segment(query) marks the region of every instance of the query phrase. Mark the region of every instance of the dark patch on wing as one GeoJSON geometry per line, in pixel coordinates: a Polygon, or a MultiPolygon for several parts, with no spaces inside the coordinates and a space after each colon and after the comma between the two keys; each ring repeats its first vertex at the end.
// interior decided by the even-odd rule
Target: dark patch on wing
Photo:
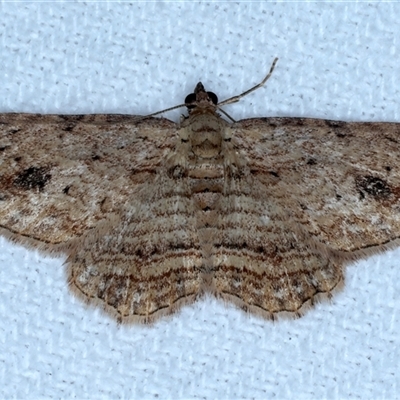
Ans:
{"type": "Polygon", "coordinates": [[[72,115],[60,115],[58,116],[66,121],[70,121],[74,123],[75,122],[80,121],[86,118],[86,115],[83,114],[79,115],[80,114],[76,115],[70,114],[72,115]]]}
{"type": "Polygon", "coordinates": [[[333,128],[345,128],[348,123],[343,121],[331,120],[325,120],[326,125],[333,128]]]}
{"type": "Polygon", "coordinates": [[[69,124],[65,124],[62,128],[62,130],[66,132],[70,132],[73,131],[76,125],[75,123],[71,123],[69,124]]]}
{"type": "Polygon", "coordinates": [[[180,165],[174,165],[174,166],[168,169],[168,174],[171,178],[176,179],[181,179],[185,177],[187,177],[188,173],[187,169],[184,167],[180,165]]]}
{"type": "Polygon", "coordinates": [[[385,135],[385,138],[389,141],[393,143],[396,143],[397,145],[398,142],[399,141],[395,138],[388,135],[385,135]]]}
{"type": "Polygon", "coordinates": [[[316,165],[317,163],[317,161],[313,158],[309,158],[306,163],[308,165],[316,165]]]}
{"type": "Polygon", "coordinates": [[[325,124],[329,127],[338,138],[344,138],[347,136],[351,136],[351,134],[349,130],[349,126],[347,122],[342,121],[328,120],[324,120],[325,124]]]}
{"type": "Polygon", "coordinates": [[[51,174],[49,172],[49,168],[45,167],[29,167],[17,175],[14,181],[14,185],[20,188],[27,190],[37,189],[41,192],[45,186],[51,178],[51,174]]]}
{"type": "Polygon", "coordinates": [[[365,194],[373,196],[376,200],[385,199],[389,197],[392,193],[391,189],[387,182],[380,178],[369,175],[364,176],[357,176],[355,179],[356,187],[360,194],[361,199],[365,199],[365,194]]]}

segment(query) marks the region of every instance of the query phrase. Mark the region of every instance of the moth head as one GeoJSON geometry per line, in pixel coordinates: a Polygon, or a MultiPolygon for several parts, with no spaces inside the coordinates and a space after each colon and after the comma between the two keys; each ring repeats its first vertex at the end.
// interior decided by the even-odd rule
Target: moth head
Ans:
{"type": "Polygon", "coordinates": [[[200,81],[196,86],[193,93],[189,94],[185,99],[185,104],[189,111],[189,112],[197,106],[201,104],[209,104],[218,105],[218,97],[212,92],[206,92],[203,85],[200,81]]]}

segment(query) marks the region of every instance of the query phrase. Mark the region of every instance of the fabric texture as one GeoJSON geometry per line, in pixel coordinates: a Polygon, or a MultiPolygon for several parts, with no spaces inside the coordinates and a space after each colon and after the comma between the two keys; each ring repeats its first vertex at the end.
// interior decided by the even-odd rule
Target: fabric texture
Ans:
{"type": "MultiPolygon", "coordinates": [[[[355,121],[377,121],[400,122],[400,69],[398,64],[400,49],[399,3],[332,3],[132,2],[44,2],[0,3],[0,112],[28,112],[66,114],[104,113],[147,114],[181,103],[199,80],[221,100],[240,93],[259,82],[267,74],[274,57],[280,57],[275,71],[266,86],[224,110],[237,120],[259,116],[300,116],[355,121]]],[[[207,298],[151,326],[120,326],[96,309],[88,308],[72,296],[67,287],[62,258],[51,258],[0,239],[0,398],[88,398],[195,398],[242,399],[379,398],[392,399],[400,397],[400,249],[386,253],[347,267],[345,289],[330,301],[319,304],[300,319],[271,322],[254,317],[214,299],[207,298]]],[[[165,115],[176,122],[184,110],[180,109],[165,115]]]]}

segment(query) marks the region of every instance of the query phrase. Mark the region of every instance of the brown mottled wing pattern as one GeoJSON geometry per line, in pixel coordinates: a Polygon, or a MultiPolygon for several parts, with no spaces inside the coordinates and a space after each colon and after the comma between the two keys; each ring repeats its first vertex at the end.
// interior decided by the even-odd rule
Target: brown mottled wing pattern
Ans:
{"type": "Polygon", "coordinates": [[[252,175],[266,185],[274,200],[284,207],[290,210],[291,219],[302,225],[314,238],[333,249],[346,253],[359,252],[367,254],[375,251],[400,238],[400,123],[356,123],[313,119],[291,118],[265,118],[242,120],[232,127],[237,144],[247,156],[252,175]]]}
{"type": "Polygon", "coordinates": [[[160,167],[174,150],[177,137],[177,126],[168,120],[148,118],[137,121],[134,117],[113,115],[55,116],[5,114],[0,116],[0,232],[12,239],[48,252],[63,252],[68,254],[68,272],[70,288],[86,302],[99,304],[119,320],[147,322],[162,314],[170,313],[181,304],[193,301],[200,287],[197,269],[201,257],[198,248],[191,204],[186,181],[173,179],[160,167]]]}
{"type": "Polygon", "coordinates": [[[190,102],[189,115],[179,126],[167,120],[114,115],[50,116],[15,114],[0,115],[0,233],[12,239],[48,251],[67,254],[68,278],[71,289],[86,302],[100,305],[119,321],[149,322],[195,300],[198,295],[208,291],[249,311],[271,318],[280,312],[299,313],[320,294],[329,294],[343,282],[343,267],[348,262],[397,245],[400,241],[400,124],[378,123],[355,123],[295,118],[269,118],[244,120],[230,125],[219,116],[212,97],[199,82],[190,102]]]}
{"type": "Polygon", "coordinates": [[[201,289],[201,281],[200,268],[202,264],[202,256],[196,228],[195,214],[186,179],[173,179],[166,173],[161,172],[154,180],[143,184],[140,191],[129,199],[123,212],[100,224],[81,239],[77,240],[68,259],[70,285],[76,294],[84,300],[100,304],[120,322],[151,322],[160,316],[172,313],[178,308],[195,300],[201,289]]]}
{"type": "Polygon", "coordinates": [[[15,240],[47,250],[52,250],[91,229],[109,215],[118,211],[139,189],[142,183],[152,181],[161,161],[171,152],[176,140],[176,124],[164,119],[147,119],[136,121],[134,116],[112,115],[71,115],[65,116],[21,114],[1,114],[0,119],[0,227],[1,233],[15,240]]]}
{"type": "Polygon", "coordinates": [[[370,123],[344,123],[332,121],[292,118],[267,118],[238,121],[231,128],[234,148],[248,162],[242,173],[225,180],[225,194],[221,201],[219,222],[220,238],[214,249],[216,268],[214,281],[217,291],[222,297],[258,314],[273,317],[277,311],[301,312],[306,304],[311,304],[316,295],[323,293],[329,294],[342,283],[343,265],[347,262],[395,246],[400,236],[400,149],[400,124],[370,123]]]}

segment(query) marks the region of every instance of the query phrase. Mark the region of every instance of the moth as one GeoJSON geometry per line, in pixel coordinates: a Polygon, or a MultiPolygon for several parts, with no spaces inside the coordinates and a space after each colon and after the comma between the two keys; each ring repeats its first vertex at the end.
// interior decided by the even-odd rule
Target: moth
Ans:
{"type": "Polygon", "coordinates": [[[162,118],[121,115],[56,115],[0,114],[0,234],[13,241],[41,251],[65,256],[69,288],[84,302],[101,307],[119,322],[150,323],[209,293],[252,313],[269,319],[286,313],[299,316],[320,297],[329,296],[343,285],[345,264],[400,245],[400,123],[350,122],[301,118],[258,118],[229,122],[220,116],[222,106],[236,101],[264,84],[271,75],[277,59],[262,83],[239,95],[219,103],[215,94],[206,91],[200,82],[184,102],[189,114],[178,124],[162,118]]]}

